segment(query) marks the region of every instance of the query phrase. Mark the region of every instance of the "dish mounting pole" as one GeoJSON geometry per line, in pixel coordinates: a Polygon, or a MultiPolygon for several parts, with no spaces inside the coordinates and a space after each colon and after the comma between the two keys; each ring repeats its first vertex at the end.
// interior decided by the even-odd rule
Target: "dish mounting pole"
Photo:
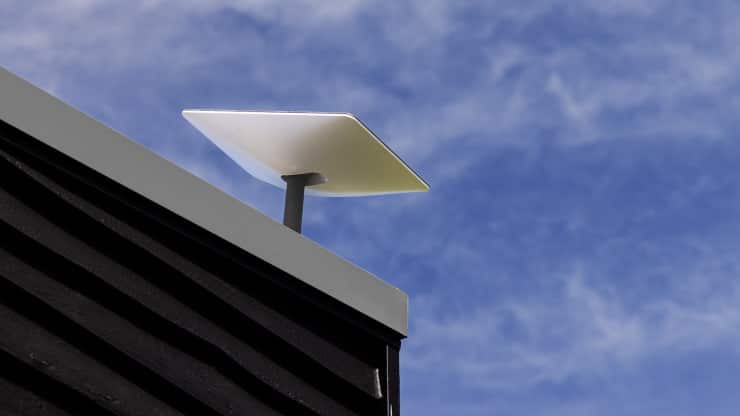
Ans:
{"type": "Polygon", "coordinates": [[[304,197],[305,187],[320,184],[326,182],[326,179],[321,175],[317,173],[302,173],[304,174],[284,175],[280,177],[286,182],[286,189],[283,224],[301,234],[304,197]]]}

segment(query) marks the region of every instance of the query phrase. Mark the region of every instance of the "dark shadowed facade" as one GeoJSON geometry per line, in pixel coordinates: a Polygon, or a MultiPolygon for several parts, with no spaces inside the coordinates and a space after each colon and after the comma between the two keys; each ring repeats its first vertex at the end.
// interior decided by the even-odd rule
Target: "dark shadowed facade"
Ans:
{"type": "Polygon", "coordinates": [[[406,331],[406,295],[272,220],[0,68],[0,415],[399,415],[398,351],[406,331]]]}

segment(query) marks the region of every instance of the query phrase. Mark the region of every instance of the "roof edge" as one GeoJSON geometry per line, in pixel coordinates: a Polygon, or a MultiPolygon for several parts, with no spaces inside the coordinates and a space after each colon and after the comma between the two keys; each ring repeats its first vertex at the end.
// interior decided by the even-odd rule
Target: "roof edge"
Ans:
{"type": "Polygon", "coordinates": [[[0,119],[96,171],[273,265],[296,278],[386,326],[404,336],[408,334],[408,297],[404,292],[286,227],[151,151],[10,72],[0,66],[0,119]]]}

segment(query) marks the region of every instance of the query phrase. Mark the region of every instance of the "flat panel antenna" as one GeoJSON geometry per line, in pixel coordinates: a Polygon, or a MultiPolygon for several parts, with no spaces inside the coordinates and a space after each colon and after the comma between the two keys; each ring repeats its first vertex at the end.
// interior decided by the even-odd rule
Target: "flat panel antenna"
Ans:
{"type": "Polygon", "coordinates": [[[335,197],[359,196],[428,191],[429,186],[356,117],[350,114],[339,113],[281,112],[187,109],[182,112],[183,116],[243,169],[256,178],[286,190],[284,224],[300,234],[304,194],[319,196],[335,197]]]}

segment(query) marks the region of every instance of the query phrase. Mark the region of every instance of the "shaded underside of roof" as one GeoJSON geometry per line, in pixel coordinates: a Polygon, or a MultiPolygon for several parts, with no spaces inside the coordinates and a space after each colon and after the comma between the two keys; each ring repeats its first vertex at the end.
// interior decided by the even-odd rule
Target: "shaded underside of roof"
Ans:
{"type": "Polygon", "coordinates": [[[398,414],[398,353],[401,335],[336,299],[59,152],[7,124],[0,122],[0,366],[0,413],[21,414],[221,415],[234,414],[272,414],[383,415],[398,414]]]}

